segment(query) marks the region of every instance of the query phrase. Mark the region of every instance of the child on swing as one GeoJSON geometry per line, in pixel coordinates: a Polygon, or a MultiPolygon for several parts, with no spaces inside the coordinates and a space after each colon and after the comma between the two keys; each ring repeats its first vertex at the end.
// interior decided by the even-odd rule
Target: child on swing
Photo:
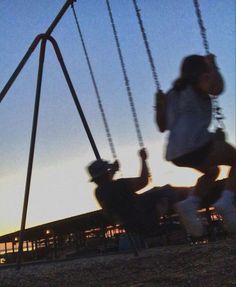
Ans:
{"type": "Polygon", "coordinates": [[[226,183],[224,191],[220,199],[214,203],[215,210],[223,217],[225,228],[231,233],[236,233],[236,212],[234,204],[234,200],[236,193],[236,149],[225,141],[223,137],[217,137],[217,133],[211,133],[208,129],[211,123],[212,115],[212,105],[210,95],[217,96],[222,93],[224,85],[222,77],[219,72],[215,63],[214,55],[211,54],[206,56],[195,55],[191,55],[185,58],[182,63],[180,76],[174,83],[169,92],[165,96],[160,90],[156,95],[156,122],[161,132],[168,130],[169,134],[166,152],[166,159],[178,166],[193,168],[203,173],[199,179],[193,192],[189,195],[187,199],[176,204],[176,209],[187,231],[193,236],[198,237],[203,234],[203,227],[197,215],[200,199],[203,191],[208,189],[214,182],[218,175],[219,171],[218,166],[223,165],[230,166],[229,174],[226,183]]]}
{"type": "Polygon", "coordinates": [[[159,192],[159,189],[154,188],[148,192],[147,191],[141,194],[136,193],[140,190],[145,187],[148,183],[149,174],[146,162],[147,154],[145,149],[140,149],[139,154],[141,161],[141,170],[139,176],[131,178],[121,178],[116,180],[112,179],[115,173],[119,168],[119,165],[117,161],[111,164],[104,160],[100,159],[93,161],[88,167],[88,172],[91,177],[91,181],[97,185],[95,192],[95,197],[104,211],[112,218],[117,217],[129,228],[141,231],[150,231],[158,225],[158,220],[156,206],[159,202],[162,192],[159,192]]]}

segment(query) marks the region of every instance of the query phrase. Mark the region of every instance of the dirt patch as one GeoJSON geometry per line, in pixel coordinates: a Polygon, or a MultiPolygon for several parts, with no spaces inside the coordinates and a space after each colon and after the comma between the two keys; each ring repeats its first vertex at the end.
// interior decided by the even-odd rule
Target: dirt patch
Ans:
{"type": "Polygon", "coordinates": [[[0,270],[0,287],[42,287],[46,286],[51,287],[81,287],[85,286],[108,287],[112,286],[139,287],[145,286],[146,287],[183,287],[187,286],[196,287],[208,287],[212,286],[217,287],[236,287],[236,242],[232,240],[228,240],[214,243],[188,246],[184,245],[172,246],[168,246],[143,250],[139,257],[135,257],[131,254],[113,255],[79,259],[63,262],[23,266],[20,271],[10,268],[0,270]]]}

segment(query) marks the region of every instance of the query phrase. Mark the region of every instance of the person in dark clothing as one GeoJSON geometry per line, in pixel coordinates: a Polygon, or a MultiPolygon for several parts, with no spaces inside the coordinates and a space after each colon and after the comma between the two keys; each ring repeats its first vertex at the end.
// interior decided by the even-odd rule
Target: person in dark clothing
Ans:
{"type": "Polygon", "coordinates": [[[158,221],[161,214],[160,213],[161,208],[158,208],[159,205],[169,198],[169,200],[173,200],[173,196],[170,196],[171,190],[166,186],[161,188],[155,187],[141,194],[136,193],[148,184],[149,175],[146,162],[147,156],[145,149],[140,149],[139,154],[141,161],[141,171],[139,177],[129,178],[123,178],[115,180],[113,179],[114,173],[118,170],[119,166],[117,161],[111,164],[104,160],[100,159],[93,162],[88,166],[88,171],[91,177],[91,181],[95,182],[97,185],[95,192],[95,196],[100,205],[107,215],[113,218],[117,218],[125,225],[129,228],[138,230],[139,231],[150,231],[158,225],[158,221]]]}

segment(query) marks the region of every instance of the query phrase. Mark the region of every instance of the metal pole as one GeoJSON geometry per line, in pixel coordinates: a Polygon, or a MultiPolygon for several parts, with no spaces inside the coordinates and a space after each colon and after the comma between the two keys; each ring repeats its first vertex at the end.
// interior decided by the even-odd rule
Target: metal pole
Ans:
{"type": "Polygon", "coordinates": [[[39,110],[41,89],[42,82],[43,68],[45,55],[46,45],[47,40],[50,40],[53,45],[71,93],[89,139],[95,155],[97,159],[101,159],[94,140],[91,133],[87,122],[81,107],[72,83],[63,60],[61,53],[58,46],[56,42],[50,35],[70,5],[77,0],[68,0],[62,8],[49,27],[45,34],[39,34],[34,40],[26,53],[8,81],[4,87],[0,94],[0,103],[5,96],[19,74],[29,58],[41,40],[42,40],[41,44],[39,62],[37,83],[36,92],[33,121],[32,127],[30,149],[29,153],[27,173],[25,189],[24,201],[22,214],[21,227],[19,236],[19,240],[18,255],[16,264],[18,269],[20,269],[22,260],[23,250],[24,234],[26,222],[28,204],[30,188],[32,172],[34,155],[37,127],[39,110]]]}
{"type": "MultiPolygon", "coordinates": [[[[31,45],[23,58],[10,78],[4,87],[0,94],[0,104],[4,96],[5,96],[15,80],[27,61],[37,46],[39,42],[42,38],[44,35],[41,34],[37,36],[31,45]]],[[[77,0],[67,0],[63,7],[61,9],[58,14],[53,21],[47,30],[46,33],[47,36],[50,36],[54,29],[65,13],[69,6],[73,4],[77,0]]]]}
{"type": "Polygon", "coordinates": [[[29,58],[37,46],[39,42],[42,38],[43,34],[39,34],[34,40],[26,53],[19,64],[10,78],[4,87],[0,94],[0,104],[1,102],[8,91],[19,74],[29,58]]]}
{"type": "Polygon", "coordinates": [[[61,66],[63,72],[69,88],[75,104],[81,119],[86,132],[88,137],[94,153],[96,158],[99,159],[101,158],[94,140],[88,124],[83,112],[82,108],[80,104],[76,93],[71,80],[68,72],[66,67],[61,53],[57,43],[55,39],[51,36],[47,38],[52,44],[53,46],[59,62],[61,66]]]}
{"type": "Polygon", "coordinates": [[[28,203],[30,188],[31,179],[33,163],[35,146],[38,119],[39,109],[40,99],[42,80],[43,71],[43,67],[45,55],[46,43],[47,39],[45,38],[44,38],[41,43],[40,53],[39,60],[38,74],[36,92],[34,111],[32,128],[31,139],[29,157],[28,161],[28,165],[26,181],[25,192],[23,208],[21,224],[21,228],[19,238],[19,244],[17,262],[17,266],[18,270],[21,266],[21,263],[23,251],[24,233],[26,222],[27,211],[28,203]]]}
{"type": "Polygon", "coordinates": [[[71,5],[75,2],[77,1],[75,0],[67,0],[67,1],[61,9],[58,14],[55,18],[52,23],[47,30],[46,33],[47,36],[50,36],[56,26],[69,7],[71,5]]]}

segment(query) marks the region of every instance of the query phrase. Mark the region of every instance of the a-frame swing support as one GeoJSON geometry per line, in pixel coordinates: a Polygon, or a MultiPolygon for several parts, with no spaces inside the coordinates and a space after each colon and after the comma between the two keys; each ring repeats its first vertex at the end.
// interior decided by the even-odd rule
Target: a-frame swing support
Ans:
{"type": "Polygon", "coordinates": [[[37,130],[41,91],[43,71],[46,47],[47,41],[51,42],[59,62],[73,99],[76,107],[81,119],[89,140],[94,153],[96,158],[100,160],[100,155],[97,148],[91,132],[84,114],[80,104],[76,93],[68,72],[61,53],[58,45],[55,39],[51,35],[51,34],[56,26],[67,10],[76,0],[67,0],[66,2],[47,30],[45,34],[39,34],[34,40],[14,72],[4,87],[0,94],[0,102],[1,102],[14,82],[24,66],[40,42],[41,44],[39,58],[39,62],[37,80],[35,101],[32,127],[31,136],[30,148],[28,160],[28,164],[25,188],[25,192],[24,199],[19,239],[18,254],[16,265],[18,269],[21,267],[21,263],[22,259],[23,251],[24,234],[26,222],[28,204],[31,180],[34,156],[36,138],[37,130]]]}

